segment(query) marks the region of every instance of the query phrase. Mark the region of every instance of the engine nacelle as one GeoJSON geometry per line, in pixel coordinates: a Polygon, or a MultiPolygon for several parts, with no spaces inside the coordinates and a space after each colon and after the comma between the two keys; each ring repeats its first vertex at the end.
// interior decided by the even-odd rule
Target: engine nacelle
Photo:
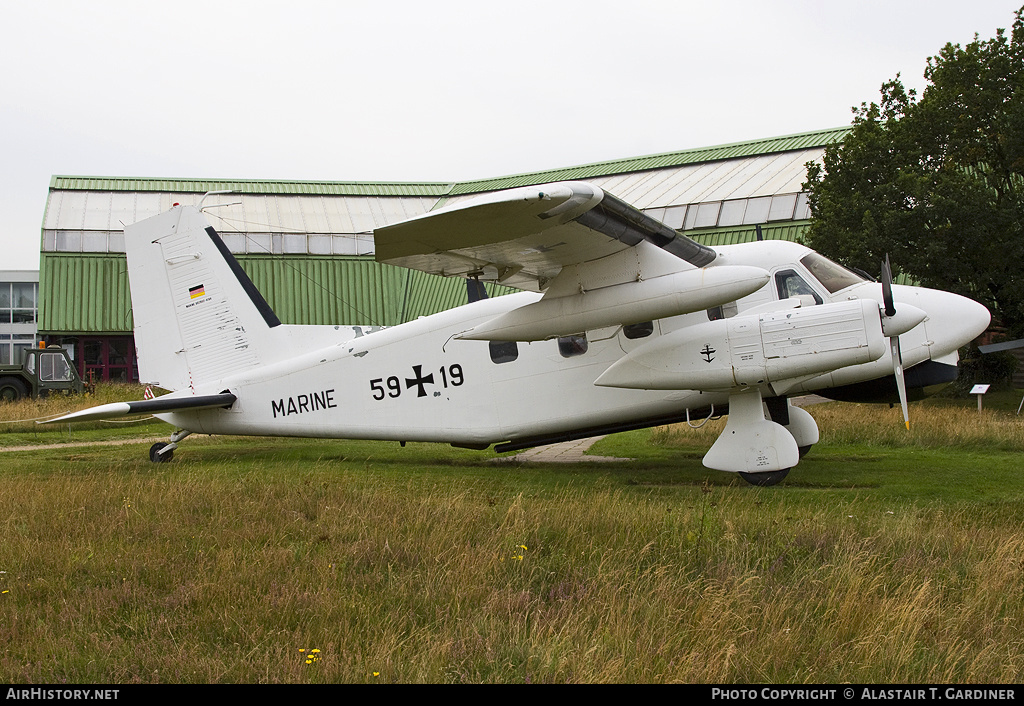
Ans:
{"type": "Polygon", "coordinates": [[[687,270],[646,280],[624,283],[566,296],[546,296],[539,301],[505,313],[455,337],[462,339],[475,340],[536,341],[591,330],[617,324],[629,324],[692,313],[744,297],[760,289],[770,278],[768,272],[758,267],[731,265],[718,266],[687,270]]]}
{"type": "Polygon", "coordinates": [[[870,298],[767,313],[744,315],[709,322],[673,331],[634,350],[607,369],[594,383],[600,386],[641,389],[663,389],[724,390],[761,385],[820,373],[877,360],[886,350],[878,304],[870,298]]]}

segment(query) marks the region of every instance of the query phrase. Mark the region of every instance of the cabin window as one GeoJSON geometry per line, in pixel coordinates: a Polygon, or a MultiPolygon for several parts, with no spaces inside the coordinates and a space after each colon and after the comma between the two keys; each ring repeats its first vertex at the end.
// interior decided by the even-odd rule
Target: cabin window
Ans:
{"type": "Polygon", "coordinates": [[[514,361],[518,358],[518,346],[516,341],[489,341],[489,348],[491,361],[497,364],[506,363],[514,361]]]}
{"type": "Polygon", "coordinates": [[[738,312],[738,306],[737,302],[733,301],[714,307],[707,309],[707,314],[709,321],[713,321],[736,316],[738,312]]]}
{"type": "Polygon", "coordinates": [[[819,294],[813,290],[809,284],[794,270],[785,270],[777,273],[775,277],[778,294],[780,299],[786,299],[794,297],[807,296],[812,297],[815,303],[819,305],[823,303],[823,300],[819,294]]]}
{"type": "Polygon", "coordinates": [[[573,357],[585,354],[588,349],[588,341],[585,334],[565,336],[558,338],[558,347],[560,355],[565,358],[573,357]]]}
{"type": "Polygon", "coordinates": [[[623,326],[623,333],[626,338],[632,340],[648,337],[653,333],[654,327],[653,321],[647,321],[623,326]]]}

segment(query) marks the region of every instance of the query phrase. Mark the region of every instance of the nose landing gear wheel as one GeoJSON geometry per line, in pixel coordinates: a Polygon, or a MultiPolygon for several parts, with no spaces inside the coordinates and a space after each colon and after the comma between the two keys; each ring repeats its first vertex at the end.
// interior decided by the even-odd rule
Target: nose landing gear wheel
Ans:
{"type": "Polygon", "coordinates": [[[764,472],[760,473],[740,472],[739,475],[747,482],[755,486],[766,487],[776,485],[786,477],[790,470],[788,467],[777,471],[764,472]]]}

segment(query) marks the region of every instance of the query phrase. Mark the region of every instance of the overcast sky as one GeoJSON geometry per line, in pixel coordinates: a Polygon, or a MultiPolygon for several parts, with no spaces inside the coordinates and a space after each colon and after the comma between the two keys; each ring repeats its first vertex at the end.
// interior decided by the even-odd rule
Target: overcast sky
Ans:
{"type": "Polygon", "coordinates": [[[0,269],[36,269],[48,185],[52,175],[233,178],[359,181],[464,181],[849,125],[852,106],[877,100],[881,83],[900,73],[908,86],[922,87],[926,60],[948,42],[964,44],[1011,26],[1017,3],[994,0],[861,0],[855,3],[826,0],[594,0],[500,3],[481,0],[447,1],[177,0],[171,3],[0,0],[0,211],[0,269]]]}

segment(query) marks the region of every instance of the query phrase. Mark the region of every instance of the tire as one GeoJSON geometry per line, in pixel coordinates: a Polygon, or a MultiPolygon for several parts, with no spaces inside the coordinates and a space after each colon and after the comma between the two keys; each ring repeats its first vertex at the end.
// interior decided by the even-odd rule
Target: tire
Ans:
{"type": "Polygon", "coordinates": [[[170,461],[173,457],[173,450],[168,451],[159,455],[159,451],[170,444],[163,442],[157,442],[151,446],[149,453],[150,460],[155,463],[165,463],[170,461]]]}
{"type": "Polygon", "coordinates": [[[24,398],[28,396],[28,391],[27,387],[23,381],[14,377],[4,377],[0,379],[0,401],[16,401],[24,398]]]}
{"type": "Polygon", "coordinates": [[[788,474],[791,469],[787,468],[776,471],[755,473],[741,472],[738,474],[747,482],[756,486],[763,487],[774,486],[783,480],[788,474]]]}

